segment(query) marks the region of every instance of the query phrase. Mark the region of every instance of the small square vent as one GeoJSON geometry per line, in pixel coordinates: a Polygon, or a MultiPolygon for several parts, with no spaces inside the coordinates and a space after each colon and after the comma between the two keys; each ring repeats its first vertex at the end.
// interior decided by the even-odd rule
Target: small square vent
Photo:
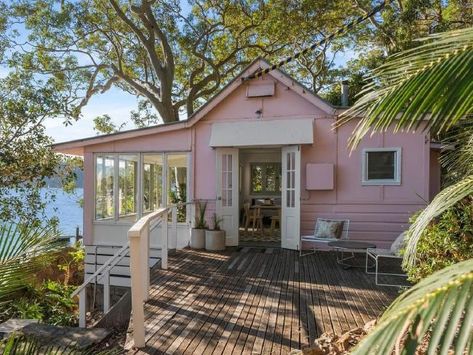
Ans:
{"type": "Polygon", "coordinates": [[[246,96],[249,98],[260,97],[269,97],[274,96],[275,90],[275,86],[274,82],[269,82],[271,83],[257,83],[248,85],[247,90],[246,96]]]}

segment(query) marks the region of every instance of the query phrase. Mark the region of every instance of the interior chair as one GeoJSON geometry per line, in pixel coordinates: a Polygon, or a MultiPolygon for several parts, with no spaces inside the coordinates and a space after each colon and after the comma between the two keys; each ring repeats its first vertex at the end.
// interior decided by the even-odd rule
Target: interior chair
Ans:
{"type": "Polygon", "coordinates": [[[252,212],[253,212],[252,217],[252,233],[253,237],[255,235],[255,231],[261,235],[261,236],[264,235],[263,222],[263,215],[261,209],[256,206],[255,207],[252,212]]]}
{"type": "Polygon", "coordinates": [[[271,236],[275,235],[274,234],[274,231],[277,225],[280,230],[281,213],[281,209],[278,209],[277,211],[277,215],[275,215],[271,216],[271,223],[270,228],[271,236]]]}
{"type": "Polygon", "coordinates": [[[255,233],[255,229],[258,229],[262,231],[263,225],[263,217],[260,209],[256,207],[253,209],[250,208],[251,206],[250,202],[245,202],[243,206],[244,206],[244,211],[243,224],[245,232],[245,235],[248,235],[248,228],[251,224],[252,230],[252,235],[256,234],[255,233]]]}

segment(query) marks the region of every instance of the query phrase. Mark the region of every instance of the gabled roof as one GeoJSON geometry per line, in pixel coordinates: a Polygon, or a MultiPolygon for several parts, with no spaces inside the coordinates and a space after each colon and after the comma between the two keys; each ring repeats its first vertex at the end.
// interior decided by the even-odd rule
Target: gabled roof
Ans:
{"type": "MultiPolygon", "coordinates": [[[[52,146],[56,151],[68,154],[79,155],[83,155],[83,147],[98,144],[114,141],[139,137],[152,134],[191,127],[201,119],[234,91],[243,84],[243,78],[260,70],[271,66],[265,59],[257,58],[211,98],[191,115],[188,119],[170,123],[166,123],[148,127],[129,130],[103,135],[99,135],[91,137],[54,144],[52,146]]],[[[287,86],[310,102],[328,115],[332,115],[336,114],[336,108],[300,83],[282,70],[276,69],[267,74],[287,86]]]]}

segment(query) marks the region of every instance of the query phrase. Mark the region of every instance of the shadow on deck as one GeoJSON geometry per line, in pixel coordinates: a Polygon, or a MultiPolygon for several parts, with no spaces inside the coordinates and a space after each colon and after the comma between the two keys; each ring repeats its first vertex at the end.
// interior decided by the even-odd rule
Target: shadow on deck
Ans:
{"type": "Polygon", "coordinates": [[[184,250],[169,256],[169,270],[153,269],[152,274],[152,287],[150,299],[145,307],[146,317],[147,347],[137,353],[144,354],[157,354],[164,353],[231,354],[287,353],[292,349],[306,347],[325,331],[340,333],[359,326],[378,316],[397,295],[397,289],[375,287],[373,277],[358,269],[343,270],[335,261],[335,255],[329,251],[299,258],[298,252],[271,248],[241,248],[219,253],[184,250]]]}

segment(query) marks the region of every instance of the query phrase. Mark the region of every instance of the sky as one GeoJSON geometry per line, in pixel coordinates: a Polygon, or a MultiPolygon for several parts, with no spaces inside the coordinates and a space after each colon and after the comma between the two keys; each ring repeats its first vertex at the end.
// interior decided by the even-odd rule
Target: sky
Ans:
{"type": "MultiPolygon", "coordinates": [[[[129,119],[131,110],[136,110],[138,101],[136,97],[117,88],[113,87],[105,93],[93,96],[82,112],[82,118],[70,125],[65,127],[63,120],[59,118],[53,119],[49,119],[45,122],[45,126],[47,134],[52,137],[55,142],[61,142],[93,136],[97,134],[94,130],[93,118],[106,114],[110,116],[114,122],[119,126],[124,122],[128,122],[124,128],[125,130],[134,128],[129,119]]],[[[351,52],[339,53],[335,61],[337,66],[341,66],[355,54],[351,52]]],[[[184,12],[190,10],[186,0],[181,0],[181,4],[184,12]]],[[[0,67],[0,77],[4,76],[8,73],[8,69],[0,67]]]]}

